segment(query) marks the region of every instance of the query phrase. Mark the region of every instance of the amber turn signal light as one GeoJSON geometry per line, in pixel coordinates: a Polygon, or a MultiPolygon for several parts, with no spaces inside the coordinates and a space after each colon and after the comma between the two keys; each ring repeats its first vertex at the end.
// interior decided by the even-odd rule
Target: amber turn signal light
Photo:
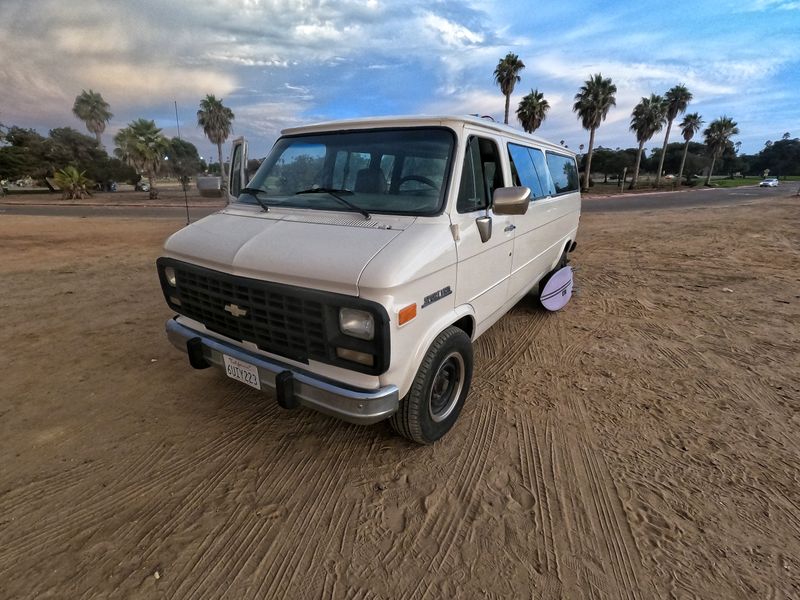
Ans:
{"type": "Polygon", "coordinates": [[[402,326],[403,325],[416,317],[417,313],[417,307],[416,302],[403,308],[399,311],[398,316],[398,324],[402,326]]]}

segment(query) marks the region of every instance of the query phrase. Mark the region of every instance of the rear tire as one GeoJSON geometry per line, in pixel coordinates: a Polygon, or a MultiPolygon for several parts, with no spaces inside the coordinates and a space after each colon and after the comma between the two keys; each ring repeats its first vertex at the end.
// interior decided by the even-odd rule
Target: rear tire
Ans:
{"type": "Polygon", "coordinates": [[[390,424],[395,431],[406,438],[419,444],[431,444],[446,434],[453,426],[462,408],[470,386],[473,369],[473,354],[471,340],[464,331],[452,325],[441,333],[433,342],[427,352],[412,383],[411,389],[401,402],[398,411],[390,418],[390,424]]]}

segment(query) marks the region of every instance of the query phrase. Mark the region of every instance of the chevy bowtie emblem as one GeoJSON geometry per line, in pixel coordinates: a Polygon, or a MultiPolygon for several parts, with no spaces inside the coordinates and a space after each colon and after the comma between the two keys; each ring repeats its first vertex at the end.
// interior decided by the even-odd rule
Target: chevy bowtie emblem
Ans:
{"type": "Polygon", "coordinates": [[[232,316],[237,317],[245,316],[248,311],[239,307],[238,305],[234,304],[229,304],[224,306],[224,310],[230,313],[232,316]]]}

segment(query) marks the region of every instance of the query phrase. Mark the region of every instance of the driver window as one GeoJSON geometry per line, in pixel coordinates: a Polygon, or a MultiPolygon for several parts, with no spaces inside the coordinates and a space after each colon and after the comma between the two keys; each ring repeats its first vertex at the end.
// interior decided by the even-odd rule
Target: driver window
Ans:
{"type": "Polygon", "coordinates": [[[457,212],[466,213],[484,209],[488,206],[495,189],[503,186],[502,171],[500,163],[498,147],[494,141],[488,139],[472,136],[468,139],[462,172],[457,203],[457,212]]]}
{"type": "Polygon", "coordinates": [[[237,144],[234,148],[234,153],[230,168],[231,180],[229,193],[237,197],[242,187],[241,175],[242,161],[242,153],[243,147],[241,144],[237,144]]]}

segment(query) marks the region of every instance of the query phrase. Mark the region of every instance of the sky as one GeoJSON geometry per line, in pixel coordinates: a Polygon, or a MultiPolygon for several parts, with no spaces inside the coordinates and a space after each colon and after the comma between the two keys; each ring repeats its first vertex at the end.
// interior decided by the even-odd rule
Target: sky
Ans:
{"type": "MultiPolygon", "coordinates": [[[[481,114],[503,120],[504,99],[493,79],[493,69],[508,51],[517,54],[526,66],[512,96],[510,125],[521,127],[512,112],[522,97],[536,87],[552,106],[538,135],[577,150],[589,139],[571,108],[576,91],[595,72],[611,78],[618,88],[616,104],[598,131],[596,144],[611,148],[637,145],[629,127],[631,111],[643,95],[661,94],[676,84],[685,84],[694,96],[688,111],[700,113],[706,124],[724,114],[739,123],[741,152],[754,153],[786,132],[800,138],[800,0],[704,0],[660,2],[565,1],[367,0],[202,0],[0,0],[0,123],[35,129],[45,135],[50,128],[68,126],[87,132],[70,110],[82,88],[102,93],[114,114],[102,139],[107,148],[113,148],[113,134],[136,118],[153,119],[169,138],[177,134],[175,103],[182,137],[196,145],[201,155],[210,156],[213,148],[195,123],[199,100],[212,92],[235,112],[234,135],[248,137],[251,156],[264,156],[284,127],[335,119],[402,114],[481,114]]],[[[661,146],[663,132],[644,146],[649,149],[661,146]]],[[[670,139],[680,141],[678,131],[670,139]]]]}

